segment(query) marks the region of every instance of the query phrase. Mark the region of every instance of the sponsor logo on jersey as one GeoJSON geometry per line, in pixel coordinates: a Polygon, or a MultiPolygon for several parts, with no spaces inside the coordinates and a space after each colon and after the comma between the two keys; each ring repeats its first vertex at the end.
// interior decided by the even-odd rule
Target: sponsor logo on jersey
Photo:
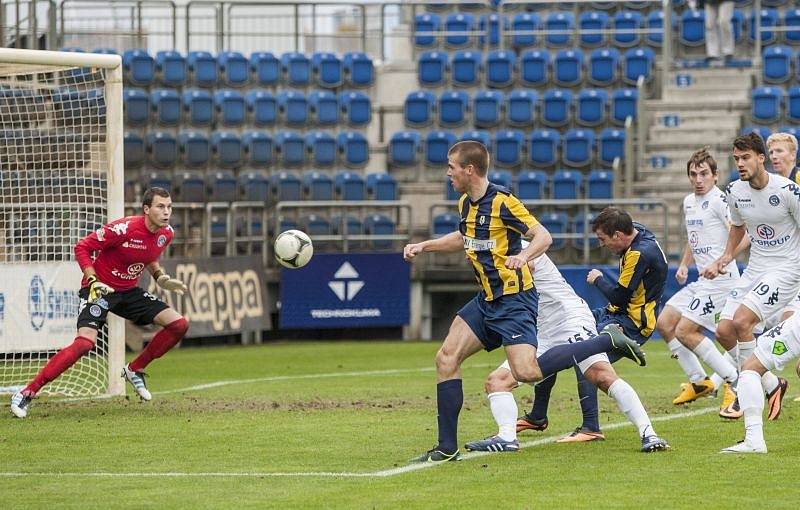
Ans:
{"type": "Polygon", "coordinates": [[[165,235],[163,234],[162,234],[158,237],[157,242],[157,246],[160,247],[164,247],[166,243],[167,239],[165,235]]]}
{"type": "Polygon", "coordinates": [[[102,313],[102,311],[101,307],[96,305],[92,305],[89,309],[90,314],[95,317],[100,317],[102,313]]]}
{"type": "Polygon", "coordinates": [[[703,202],[701,206],[703,210],[704,210],[708,209],[709,205],[709,200],[708,202],[707,200],[703,202]]]}
{"type": "Polygon", "coordinates": [[[105,233],[105,229],[103,226],[96,231],[96,236],[99,242],[104,242],[105,233]]]}
{"type": "Polygon", "coordinates": [[[130,242],[126,241],[121,246],[125,248],[133,249],[137,250],[146,251],[147,247],[139,240],[130,240],[130,242]]]}
{"type": "Polygon", "coordinates": [[[129,221],[124,221],[126,222],[121,222],[110,226],[110,229],[118,235],[122,235],[126,234],[128,229],[129,221]]]}
{"type": "Polygon", "coordinates": [[[136,264],[132,264],[127,268],[128,274],[135,275],[136,275],[140,274],[143,270],[145,266],[143,263],[134,263],[136,264]]]}
{"type": "Polygon", "coordinates": [[[770,196],[768,200],[771,206],[777,206],[780,204],[780,200],[778,196],[773,194],[773,195],[770,196]]]}
{"type": "Polygon", "coordinates": [[[691,231],[689,235],[689,242],[692,247],[696,247],[698,243],[698,235],[696,231],[691,231]]]}
{"type": "Polygon", "coordinates": [[[784,354],[789,351],[787,347],[786,347],[785,343],[779,340],[776,340],[773,345],[772,352],[775,355],[779,356],[784,354]]]}
{"type": "Polygon", "coordinates": [[[496,248],[496,240],[486,240],[471,238],[473,237],[463,236],[464,246],[464,250],[481,251],[488,251],[492,250],[496,248]]]}
{"type": "Polygon", "coordinates": [[[770,226],[766,224],[761,224],[756,227],[756,232],[761,239],[766,239],[768,240],[773,238],[775,234],[774,229],[770,226]]]}

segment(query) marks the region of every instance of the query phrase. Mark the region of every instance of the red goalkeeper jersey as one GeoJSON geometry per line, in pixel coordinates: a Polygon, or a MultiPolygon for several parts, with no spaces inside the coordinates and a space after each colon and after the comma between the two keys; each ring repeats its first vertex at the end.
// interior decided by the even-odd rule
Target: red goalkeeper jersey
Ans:
{"type": "MultiPolygon", "coordinates": [[[[119,291],[130,289],[136,286],[146,266],[157,260],[174,236],[174,231],[171,226],[160,228],[154,232],[148,230],[144,216],[130,216],[109,223],[80,240],[75,246],[74,251],[76,259],[82,270],[91,265],[95,270],[98,280],[119,291]],[[93,261],[92,252],[99,252],[93,261]]],[[[80,285],[85,288],[88,284],[84,277],[80,285]]]]}

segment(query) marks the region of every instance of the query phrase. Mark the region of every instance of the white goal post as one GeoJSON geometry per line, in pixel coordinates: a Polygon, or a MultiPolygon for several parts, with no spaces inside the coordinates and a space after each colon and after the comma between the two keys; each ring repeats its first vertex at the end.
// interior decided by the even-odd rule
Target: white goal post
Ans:
{"type": "MultiPolygon", "coordinates": [[[[53,354],[74,340],[79,303],[77,296],[81,275],[72,250],[77,241],[102,225],[123,216],[123,144],[122,65],[120,56],[97,54],[6,49],[0,48],[0,393],[14,393],[30,381],[53,354]]],[[[124,321],[110,314],[108,325],[99,333],[96,347],[57,379],[43,388],[42,394],[84,396],[125,393],[120,375],[124,361],[124,321]]]]}

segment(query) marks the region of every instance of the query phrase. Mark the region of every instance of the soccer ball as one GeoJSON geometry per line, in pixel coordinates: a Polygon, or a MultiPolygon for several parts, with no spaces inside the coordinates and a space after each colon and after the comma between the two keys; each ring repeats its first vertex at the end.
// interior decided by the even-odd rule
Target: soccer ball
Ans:
{"type": "Polygon", "coordinates": [[[313,247],[312,242],[308,235],[299,230],[288,230],[279,234],[275,240],[274,245],[274,252],[276,260],[283,266],[287,268],[294,269],[305,266],[309,261],[313,254],[313,247]]]}

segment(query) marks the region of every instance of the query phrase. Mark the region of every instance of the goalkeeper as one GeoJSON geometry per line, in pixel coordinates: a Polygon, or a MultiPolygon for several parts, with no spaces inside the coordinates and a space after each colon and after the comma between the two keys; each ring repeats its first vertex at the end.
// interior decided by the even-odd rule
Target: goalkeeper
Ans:
{"type": "Polygon", "coordinates": [[[20,419],[27,416],[29,404],[44,385],[58,377],[94,347],[98,333],[105,323],[109,311],[139,325],[156,324],[162,327],[138,357],[123,368],[122,376],[129,382],[142,400],[149,401],[152,397],[145,384],[143,370],[151,361],[164,355],[183,338],[189,328],[187,320],[156,297],[136,285],[146,268],[160,287],[182,296],[188,289],[184,283],[167,275],[158,263],[159,256],[173,239],[175,233],[169,223],[172,211],[171,196],[165,189],[155,187],[147,190],[143,197],[143,215],[126,217],[109,223],[79,241],[74,248],[76,259],[84,275],[79,293],[80,300],[76,339],[52,357],[28,385],[12,397],[11,412],[20,419]]]}

